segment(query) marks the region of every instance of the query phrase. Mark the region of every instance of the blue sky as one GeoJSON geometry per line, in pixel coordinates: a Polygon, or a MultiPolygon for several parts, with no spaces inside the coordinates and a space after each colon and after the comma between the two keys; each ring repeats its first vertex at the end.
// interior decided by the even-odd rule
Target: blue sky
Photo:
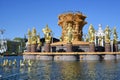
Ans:
{"type": "Polygon", "coordinates": [[[102,28],[104,29],[108,24],[112,29],[115,25],[117,27],[117,31],[119,35],[120,33],[120,9],[119,4],[120,6],[120,1],[118,0],[0,0],[0,28],[2,28],[6,30],[4,36],[9,39],[13,39],[15,37],[24,37],[24,34],[26,34],[29,27],[31,30],[34,26],[37,30],[37,32],[39,32],[41,37],[43,37],[42,29],[46,26],[47,23],[54,33],[54,37],[55,37],[59,38],[61,35],[61,27],[57,25],[58,21],[58,15],[65,12],[70,11],[79,11],[83,13],[83,14],[87,16],[86,21],[89,23],[85,25],[83,29],[83,33],[87,33],[88,32],[88,28],[90,24],[94,24],[93,25],[96,30],[98,29],[98,24],[102,24],[102,28]]]}

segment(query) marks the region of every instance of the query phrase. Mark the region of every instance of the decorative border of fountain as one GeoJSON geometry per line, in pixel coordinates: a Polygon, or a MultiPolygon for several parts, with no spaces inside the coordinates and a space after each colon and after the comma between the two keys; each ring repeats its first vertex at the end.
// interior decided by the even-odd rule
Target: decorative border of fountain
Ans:
{"type": "Polygon", "coordinates": [[[75,61],[90,60],[113,60],[120,59],[120,52],[66,52],[58,53],[60,52],[56,53],[51,53],[47,52],[43,53],[35,52],[37,53],[30,52],[26,52],[24,53],[23,54],[23,58],[26,59],[31,59],[44,60],[48,60],[63,61],[75,61]]]}

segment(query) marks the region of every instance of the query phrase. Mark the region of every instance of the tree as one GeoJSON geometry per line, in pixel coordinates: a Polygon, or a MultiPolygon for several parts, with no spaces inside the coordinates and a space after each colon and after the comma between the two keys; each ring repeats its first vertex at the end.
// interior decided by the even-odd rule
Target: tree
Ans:
{"type": "Polygon", "coordinates": [[[20,47],[19,51],[20,53],[24,51],[25,50],[26,42],[26,38],[16,37],[12,40],[20,43],[19,47],[20,47]]]}

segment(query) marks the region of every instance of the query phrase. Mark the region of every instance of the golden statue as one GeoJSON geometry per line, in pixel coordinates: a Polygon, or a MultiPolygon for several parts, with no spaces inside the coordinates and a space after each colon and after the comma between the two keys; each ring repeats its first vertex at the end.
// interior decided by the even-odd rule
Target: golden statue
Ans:
{"type": "Polygon", "coordinates": [[[60,39],[61,43],[63,40],[61,36],[60,39]]]}
{"type": "Polygon", "coordinates": [[[107,26],[104,32],[105,32],[105,41],[106,43],[110,43],[110,30],[108,24],[107,26]]]}
{"type": "Polygon", "coordinates": [[[114,27],[113,32],[113,43],[116,44],[117,42],[117,40],[118,36],[116,31],[116,27],[114,27]]]}
{"type": "Polygon", "coordinates": [[[64,13],[60,15],[59,15],[58,19],[59,17],[58,25],[62,27],[62,33],[61,37],[62,35],[62,40],[65,41],[66,41],[67,37],[67,32],[68,34],[67,30],[68,24],[71,23],[72,25],[72,31],[73,29],[72,36],[72,41],[82,41],[82,34],[83,36],[82,31],[83,27],[87,22],[85,20],[86,16],[81,13],[71,13],[67,12],[69,13],[64,13]]]}
{"type": "Polygon", "coordinates": [[[89,42],[94,42],[95,37],[94,33],[95,35],[95,31],[92,24],[90,24],[88,32],[89,36],[89,42]]]}
{"type": "Polygon", "coordinates": [[[31,44],[37,44],[37,41],[36,30],[34,27],[32,30],[32,36],[31,41],[32,39],[31,44]]]}
{"type": "Polygon", "coordinates": [[[31,44],[31,32],[29,28],[28,31],[28,35],[27,33],[28,37],[28,41],[27,44],[31,44]]]}
{"type": "Polygon", "coordinates": [[[48,27],[48,25],[45,25],[47,26],[43,29],[42,30],[44,34],[45,38],[45,42],[48,43],[52,42],[51,41],[51,32],[52,32],[48,27]]]}
{"type": "Polygon", "coordinates": [[[66,39],[69,44],[72,40],[72,35],[73,31],[71,30],[73,30],[72,25],[73,24],[69,23],[68,22],[67,32],[66,36],[67,34],[66,39]]]}
{"type": "Polygon", "coordinates": [[[64,22],[63,25],[62,30],[63,28],[62,33],[63,35],[61,37],[62,41],[66,40],[66,36],[65,38],[67,31],[67,24],[68,26],[67,22],[64,22]]]}
{"type": "Polygon", "coordinates": [[[42,44],[40,40],[40,35],[38,33],[37,38],[37,49],[40,50],[40,47],[42,44]]]}
{"type": "Polygon", "coordinates": [[[40,35],[37,35],[37,42],[39,48],[41,46],[40,35]]]}

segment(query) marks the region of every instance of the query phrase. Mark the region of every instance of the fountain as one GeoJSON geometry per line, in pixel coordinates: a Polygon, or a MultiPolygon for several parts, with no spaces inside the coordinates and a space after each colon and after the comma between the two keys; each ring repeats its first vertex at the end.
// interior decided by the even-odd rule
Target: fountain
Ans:
{"type": "Polygon", "coordinates": [[[113,35],[113,44],[111,44],[111,40],[110,35],[111,35],[111,31],[108,25],[106,26],[105,30],[102,30],[102,26],[103,25],[99,24],[99,28],[98,31],[95,31],[94,27],[91,23],[88,30],[88,35],[86,41],[82,40],[83,36],[83,28],[86,23],[87,25],[87,22],[85,20],[86,16],[79,12],[73,12],[75,13],[67,12],[69,13],[64,13],[59,15],[58,18],[58,25],[61,26],[62,30],[61,37],[60,36],[60,41],[56,42],[54,42],[52,41],[52,37],[51,33],[52,31],[53,30],[49,29],[48,25],[42,30],[44,34],[45,42],[46,43],[42,43],[40,40],[40,37],[37,37],[36,33],[36,29],[33,29],[32,32],[28,31],[28,37],[27,48],[27,52],[23,53],[24,58],[30,58],[42,60],[99,60],[103,59],[105,60],[110,59],[114,59],[119,58],[118,45],[117,40],[118,36],[117,35],[116,28],[114,28],[113,35]],[[38,46],[40,50],[38,51],[37,52],[38,47],[37,49],[38,46]],[[110,50],[113,49],[113,52],[110,50]]]}

